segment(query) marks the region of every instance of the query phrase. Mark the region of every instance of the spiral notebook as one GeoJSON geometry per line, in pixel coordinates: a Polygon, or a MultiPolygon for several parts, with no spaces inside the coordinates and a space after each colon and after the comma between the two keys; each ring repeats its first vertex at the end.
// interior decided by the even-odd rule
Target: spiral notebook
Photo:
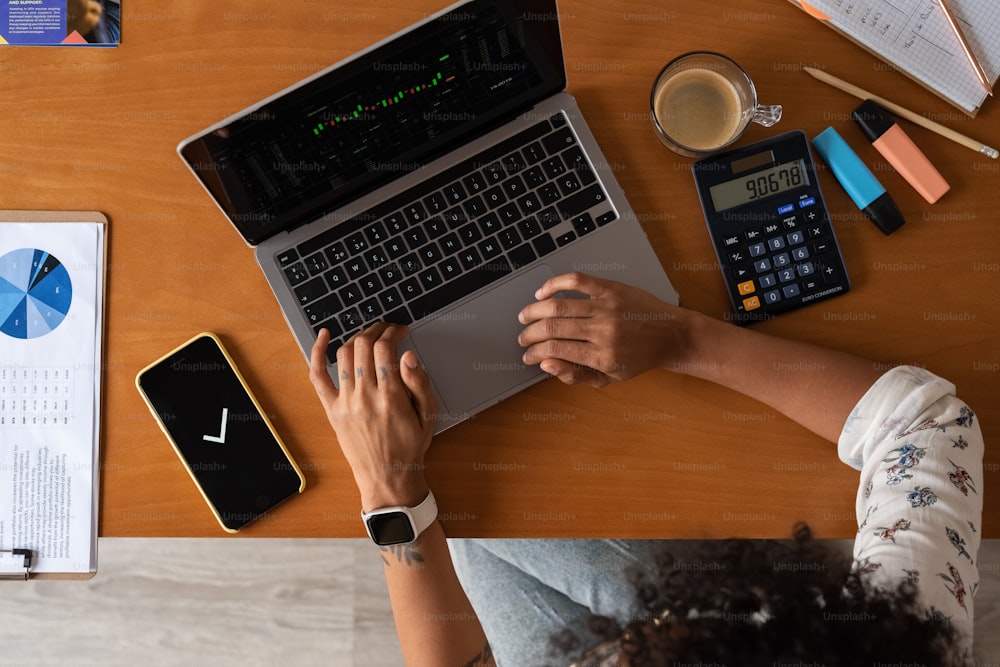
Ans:
{"type": "MultiPolygon", "coordinates": [[[[788,0],[794,4],[972,116],[976,114],[987,96],[971,64],[964,55],[958,37],[952,32],[938,2],[933,0],[788,0]]],[[[949,4],[968,42],[992,84],[1000,78],[1000,3],[995,0],[949,0],[949,4]]]]}

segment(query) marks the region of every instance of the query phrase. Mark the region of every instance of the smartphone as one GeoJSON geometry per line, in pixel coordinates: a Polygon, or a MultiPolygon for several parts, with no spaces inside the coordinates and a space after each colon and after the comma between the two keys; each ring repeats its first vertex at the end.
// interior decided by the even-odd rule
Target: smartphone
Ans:
{"type": "Polygon", "coordinates": [[[136,375],[136,386],[222,528],[228,532],[236,532],[280,503],[304,490],[305,479],[218,337],[211,333],[201,333],[142,370],[136,375]]]}

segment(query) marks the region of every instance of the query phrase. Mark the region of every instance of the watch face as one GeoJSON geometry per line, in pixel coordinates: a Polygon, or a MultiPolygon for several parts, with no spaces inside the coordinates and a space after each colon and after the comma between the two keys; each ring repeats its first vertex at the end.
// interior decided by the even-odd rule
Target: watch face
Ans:
{"type": "Polygon", "coordinates": [[[416,536],[410,519],[404,512],[391,512],[372,516],[367,519],[368,528],[374,542],[379,545],[391,545],[412,542],[416,536]]]}

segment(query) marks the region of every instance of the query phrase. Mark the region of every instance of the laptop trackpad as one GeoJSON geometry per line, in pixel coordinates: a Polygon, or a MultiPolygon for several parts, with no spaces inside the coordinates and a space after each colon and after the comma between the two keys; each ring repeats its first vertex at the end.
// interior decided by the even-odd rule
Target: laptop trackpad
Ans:
{"type": "Polygon", "coordinates": [[[547,265],[540,265],[475,298],[437,316],[432,320],[411,331],[410,338],[432,379],[447,411],[453,414],[464,414],[485,403],[498,401],[507,395],[545,376],[538,366],[527,366],[522,363],[523,349],[516,340],[523,327],[516,318],[523,307],[534,301],[534,292],[553,274],[547,265]]]}

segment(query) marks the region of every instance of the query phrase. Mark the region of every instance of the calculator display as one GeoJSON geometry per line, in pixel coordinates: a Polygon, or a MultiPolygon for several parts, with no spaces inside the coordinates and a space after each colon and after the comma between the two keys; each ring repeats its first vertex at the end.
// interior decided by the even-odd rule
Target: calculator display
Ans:
{"type": "Polygon", "coordinates": [[[780,164],[712,186],[709,190],[715,210],[720,212],[810,184],[803,160],[799,159],[780,164]]]}

